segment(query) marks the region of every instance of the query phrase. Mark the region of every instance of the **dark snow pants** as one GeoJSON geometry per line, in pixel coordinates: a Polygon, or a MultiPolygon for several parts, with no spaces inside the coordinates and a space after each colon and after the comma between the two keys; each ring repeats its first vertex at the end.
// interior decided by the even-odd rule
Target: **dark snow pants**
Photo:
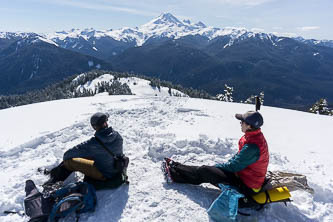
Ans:
{"type": "Polygon", "coordinates": [[[220,183],[227,185],[231,185],[238,188],[243,194],[249,195],[256,194],[253,190],[245,185],[235,174],[230,172],[224,171],[214,166],[205,166],[207,165],[199,166],[191,166],[185,165],[175,162],[170,168],[171,176],[174,182],[198,185],[202,183],[210,183],[216,186],[220,183]]]}
{"type": "Polygon", "coordinates": [[[111,179],[106,179],[98,169],[93,165],[93,161],[81,158],[74,158],[72,159],[63,161],[61,164],[54,168],[50,171],[50,179],[43,184],[46,185],[51,185],[59,181],[64,181],[72,172],[77,171],[81,172],[85,174],[84,181],[89,183],[93,185],[96,190],[105,189],[113,189],[118,187],[125,182],[128,183],[127,176],[120,173],[116,175],[111,179]]]}

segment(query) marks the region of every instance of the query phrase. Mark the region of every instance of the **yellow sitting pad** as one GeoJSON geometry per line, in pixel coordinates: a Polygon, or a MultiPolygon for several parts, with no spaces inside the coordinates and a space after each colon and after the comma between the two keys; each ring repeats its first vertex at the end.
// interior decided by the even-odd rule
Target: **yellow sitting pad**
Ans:
{"type": "MultiPolygon", "coordinates": [[[[267,190],[269,197],[266,203],[279,201],[287,199],[291,197],[291,195],[287,187],[285,185],[284,187],[272,188],[274,189],[267,190]]],[[[266,198],[266,193],[267,192],[263,191],[251,197],[258,203],[261,204],[265,204],[266,202],[267,196],[266,198]]]]}
{"type": "Polygon", "coordinates": [[[105,178],[101,172],[94,166],[94,161],[92,160],[81,158],[72,158],[74,159],[69,159],[64,161],[64,165],[66,168],[67,169],[71,171],[78,171],[86,175],[87,176],[97,180],[105,180],[105,178]]]}

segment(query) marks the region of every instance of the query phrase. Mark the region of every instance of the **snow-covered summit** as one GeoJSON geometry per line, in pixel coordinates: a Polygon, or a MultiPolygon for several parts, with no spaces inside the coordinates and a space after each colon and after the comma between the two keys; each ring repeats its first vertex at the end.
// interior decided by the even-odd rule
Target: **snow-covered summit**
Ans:
{"type": "Polygon", "coordinates": [[[0,30],[0,38],[6,39],[10,39],[19,37],[20,38],[24,38],[31,35],[36,35],[35,33],[19,32],[1,32],[0,30]]]}
{"type": "Polygon", "coordinates": [[[17,44],[28,43],[28,44],[32,44],[40,42],[45,42],[58,46],[54,41],[46,37],[46,36],[34,33],[20,32],[0,32],[0,38],[11,40],[12,39],[16,39],[18,40],[17,44]]]}
{"type": "MultiPolygon", "coordinates": [[[[65,151],[93,136],[94,132],[90,125],[89,118],[94,112],[106,112],[110,114],[109,124],[122,135],[124,142],[124,153],[131,159],[128,171],[130,186],[124,185],[116,189],[97,191],[98,204],[95,212],[81,215],[80,222],[99,222],[110,221],[129,222],[133,221],[144,222],[148,221],[211,222],[206,211],[220,192],[215,187],[207,184],[197,186],[182,184],[166,184],[160,169],[161,162],[166,155],[177,161],[190,165],[211,165],[228,161],[238,150],[238,140],[242,135],[239,123],[234,117],[235,113],[242,113],[255,108],[250,105],[181,97],[140,96],[136,95],[124,96],[101,96],[61,100],[40,103],[0,110],[0,121],[2,129],[0,136],[0,179],[0,222],[24,222],[29,220],[25,215],[1,213],[7,210],[23,212],[23,200],[25,196],[24,181],[32,178],[41,190],[41,184],[47,180],[47,176],[37,173],[37,167],[51,168],[59,164],[65,151]]],[[[311,187],[315,190],[314,195],[301,191],[292,192],[292,202],[286,206],[282,203],[271,204],[261,211],[252,213],[251,217],[238,216],[238,221],[279,222],[291,221],[300,222],[329,222],[333,220],[333,175],[331,136],[333,129],[333,121],[332,117],[264,106],[260,110],[266,121],[262,129],[269,145],[270,157],[269,170],[299,173],[306,175],[311,187]]],[[[67,222],[76,220],[74,216],[69,216],[62,221],[67,222]]]]}
{"type": "Polygon", "coordinates": [[[160,16],[152,20],[148,23],[146,24],[152,24],[150,23],[157,24],[162,24],[166,25],[171,24],[179,25],[183,25],[183,23],[170,13],[162,13],[160,16]]]}
{"type": "Polygon", "coordinates": [[[329,47],[333,48],[333,40],[324,40],[308,39],[304,39],[304,38],[300,36],[293,38],[299,41],[307,44],[323,46],[329,47]]]}

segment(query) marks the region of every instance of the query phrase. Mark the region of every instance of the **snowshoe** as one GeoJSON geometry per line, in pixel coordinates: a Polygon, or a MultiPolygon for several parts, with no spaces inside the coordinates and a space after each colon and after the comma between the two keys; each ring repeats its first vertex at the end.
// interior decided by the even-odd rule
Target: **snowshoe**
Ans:
{"type": "Polygon", "coordinates": [[[64,182],[62,181],[58,181],[54,183],[49,183],[47,182],[42,185],[43,189],[43,193],[46,194],[51,194],[52,192],[61,188],[64,186],[64,182]]]}
{"type": "Polygon", "coordinates": [[[50,174],[50,170],[46,168],[40,167],[37,169],[37,172],[45,175],[49,175],[50,174]]]}
{"type": "Polygon", "coordinates": [[[169,158],[164,158],[164,161],[162,163],[161,168],[164,175],[164,177],[167,183],[172,183],[173,181],[170,170],[170,165],[172,164],[172,160],[169,158]]]}

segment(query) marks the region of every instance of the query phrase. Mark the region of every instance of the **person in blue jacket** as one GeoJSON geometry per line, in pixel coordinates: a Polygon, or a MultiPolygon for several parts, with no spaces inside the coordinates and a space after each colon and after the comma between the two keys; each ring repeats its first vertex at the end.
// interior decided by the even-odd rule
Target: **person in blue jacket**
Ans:
{"type": "Polygon", "coordinates": [[[73,147],[65,152],[63,156],[63,161],[61,164],[50,171],[50,178],[44,185],[51,185],[59,181],[64,181],[73,171],[79,171],[85,175],[85,180],[106,181],[119,178],[120,174],[119,170],[116,169],[114,164],[115,158],[107,152],[106,148],[110,150],[115,156],[123,156],[123,140],[120,134],[107,124],[109,116],[107,113],[96,112],[90,119],[91,125],[95,131],[95,133],[93,137],[86,141],[73,147]]]}

